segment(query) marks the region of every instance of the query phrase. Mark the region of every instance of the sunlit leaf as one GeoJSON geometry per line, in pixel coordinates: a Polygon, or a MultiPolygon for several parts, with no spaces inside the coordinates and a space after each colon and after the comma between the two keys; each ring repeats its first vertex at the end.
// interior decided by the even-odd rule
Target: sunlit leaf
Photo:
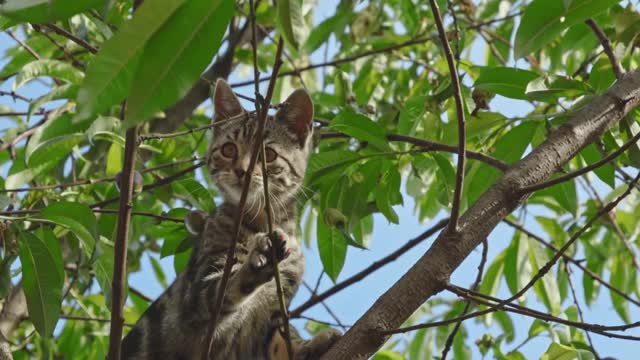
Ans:
{"type": "Polygon", "coordinates": [[[58,0],[5,0],[0,6],[0,13],[10,18],[24,22],[41,23],[52,22],[65,19],[75,14],[97,7],[104,4],[104,0],[86,0],[80,1],[58,0]]]}

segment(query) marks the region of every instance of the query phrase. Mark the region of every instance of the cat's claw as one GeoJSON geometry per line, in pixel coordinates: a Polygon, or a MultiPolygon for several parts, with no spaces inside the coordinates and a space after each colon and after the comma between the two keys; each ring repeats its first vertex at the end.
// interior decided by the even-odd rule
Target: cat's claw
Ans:
{"type": "Polygon", "coordinates": [[[250,256],[250,263],[253,269],[258,271],[266,268],[270,268],[272,264],[272,247],[274,247],[276,251],[276,256],[279,262],[286,259],[290,253],[290,249],[287,248],[286,240],[287,238],[285,233],[279,230],[275,230],[271,238],[266,234],[262,234],[257,240],[255,247],[250,256]]]}

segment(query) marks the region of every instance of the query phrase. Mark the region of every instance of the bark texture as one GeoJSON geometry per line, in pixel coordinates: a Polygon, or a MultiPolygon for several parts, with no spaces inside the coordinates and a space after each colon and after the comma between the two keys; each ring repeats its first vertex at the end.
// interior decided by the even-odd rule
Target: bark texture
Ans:
{"type": "Polygon", "coordinates": [[[428,251],[408,272],[385,293],[376,302],[322,359],[365,359],[381,347],[388,338],[380,331],[396,329],[422,304],[431,297],[441,291],[453,272],[464,260],[491,232],[500,221],[518,207],[527,196],[520,189],[546,180],[557,171],[583,148],[596,140],[607,128],[621,120],[627,113],[640,104],[640,69],[625,75],[606,93],[593,99],[584,107],[576,111],[568,122],[550,134],[547,140],[524,158],[510,167],[505,174],[472,205],[461,217],[457,233],[442,232],[428,251]]]}

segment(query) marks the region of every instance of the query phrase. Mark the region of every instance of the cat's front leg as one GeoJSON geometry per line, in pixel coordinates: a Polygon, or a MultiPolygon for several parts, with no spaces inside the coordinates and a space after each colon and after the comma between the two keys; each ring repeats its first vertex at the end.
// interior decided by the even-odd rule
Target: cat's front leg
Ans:
{"type": "Polygon", "coordinates": [[[279,230],[274,232],[273,240],[265,233],[257,233],[252,240],[253,247],[244,263],[232,275],[229,282],[226,299],[231,303],[235,305],[240,303],[258,287],[268,282],[274,277],[275,269],[272,254],[274,248],[278,261],[282,261],[288,257],[291,252],[287,245],[287,237],[285,233],[279,230]]]}

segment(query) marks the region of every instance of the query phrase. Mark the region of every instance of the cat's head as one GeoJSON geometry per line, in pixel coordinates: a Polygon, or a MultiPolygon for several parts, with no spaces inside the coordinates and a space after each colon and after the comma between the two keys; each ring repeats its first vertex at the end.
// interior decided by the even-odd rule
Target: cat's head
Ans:
{"type": "MultiPolygon", "coordinates": [[[[285,203],[295,197],[303,182],[312,141],[313,103],[305,90],[297,89],[281,105],[276,114],[267,118],[264,131],[265,156],[269,187],[269,192],[278,204],[285,203]]],[[[214,128],[212,140],[208,151],[207,166],[212,179],[227,202],[238,204],[241,196],[245,174],[248,169],[256,132],[258,128],[258,119],[254,112],[249,114],[242,106],[229,85],[223,80],[217,80],[214,96],[214,121],[220,124],[214,128]],[[236,120],[228,120],[239,115],[248,115],[236,120]]],[[[258,157],[252,176],[247,199],[246,208],[264,205],[264,196],[261,165],[258,157]]]]}

